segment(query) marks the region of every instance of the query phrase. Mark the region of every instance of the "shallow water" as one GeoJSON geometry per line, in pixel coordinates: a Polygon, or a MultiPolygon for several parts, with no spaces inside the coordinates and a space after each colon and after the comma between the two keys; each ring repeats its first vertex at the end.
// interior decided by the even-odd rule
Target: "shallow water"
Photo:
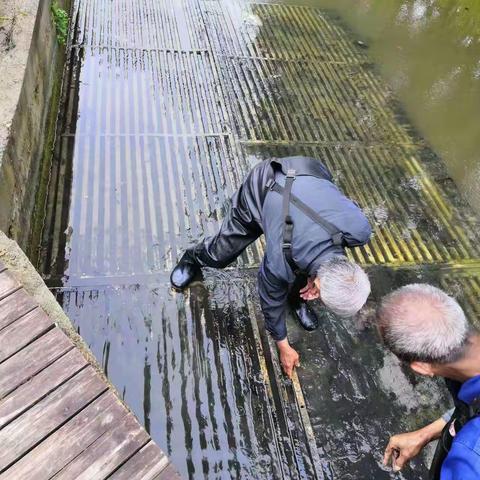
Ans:
{"type": "MultiPolygon", "coordinates": [[[[66,69],[39,267],[70,317],[132,409],[186,478],[322,479],[390,478],[394,475],[381,465],[381,452],[390,435],[434,419],[449,403],[439,382],[412,377],[381,346],[372,330],[362,330],[326,315],[318,332],[308,335],[290,322],[288,333],[303,357],[299,374],[305,405],[297,387],[281,375],[274,347],[265,334],[255,289],[255,273],[263,252],[262,239],[249,249],[230,270],[205,272],[205,282],[182,294],[171,292],[167,275],[184,249],[200,237],[214,232],[228,207],[228,199],[249,169],[263,158],[299,153],[324,160],[342,189],[365,209],[376,232],[370,244],[351,252],[354,259],[372,268],[375,302],[381,294],[410,279],[426,278],[434,266],[437,270],[431,281],[441,280],[440,269],[471,269],[479,264],[478,219],[463,202],[437,155],[426,145],[400,108],[393,91],[378,74],[372,47],[366,50],[345,27],[346,20],[312,7],[237,1],[183,0],[176,2],[150,0],[109,2],[88,0],[74,2],[72,40],[66,69]]],[[[474,317],[478,278],[469,274],[460,283],[444,280],[459,295],[469,291],[466,304],[474,317]]],[[[426,473],[426,457],[421,457],[400,478],[421,478],[426,473]]]]}
{"type": "MultiPolygon", "coordinates": [[[[312,423],[324,463],[325,478],[348,480],[373,478],[377,479],[390,478],[391,474],[382,464],[383,450],[390,434],[419,429],[440,416],[451,403],[448,393],[440,380],[419,378],[379,344],[375,329],[365,321],[337,319],[317,305],[316,309],[322,319],[319,330],[307,335],[291,321],[289,325],[290,338],[302,358],[302,366],[299,373],[311,415],[312,423]]],[[[369,270],[373,288],[368,307],[372,310],[379,298],[399,285],[416,282],[427,282],[441,287],[456,297],[470,312],[473,319],[478,315],[478,276],[465,279],[437,269],[421,268],[395,270],[377,267],[369,270]],[[468,282],[476,282],[473,295],[468,286],[468,282]],[[475,313],[471,311],[472,304],[477,306],[475,313]]],[[[431,445],[396,478],[426,479],[433,446],[431,445]]]]}
{"type": "Polygon", "coordinates": [[[69,289],[57,293],[66,311],[101,363],[107,374],[144,426],[167,454],[185,478],[257,478],[315,478],[307,453],[301,450],[305,441],[300,434],[290,433],[288,425],[299,425],[294,415],[287,417],[285,410],[278,405],[277,387],[270,384],[260,340],[252,329],[251,320],[256,314],[250,299],[252,283],[250,278],[230,277],[229,282],[242,280],[243,289],[239,290],[218,278],[207,288],[201,285],[191,288],[187,295],[173,293],[166,283],[156,283],[69,289]]]}
{"type": "Polygon", "coordinates": [[[476,210],[480,211],[480,5],[474,0],[396,0],[392,1],[372,0],[302,0],[295,3],[328,9],[335,14],[353,31],[355,40],[362,42],[368,50],[368,54],[401,101],[404,109],[420,133],[441,157],[462,193],[476,210]]]}

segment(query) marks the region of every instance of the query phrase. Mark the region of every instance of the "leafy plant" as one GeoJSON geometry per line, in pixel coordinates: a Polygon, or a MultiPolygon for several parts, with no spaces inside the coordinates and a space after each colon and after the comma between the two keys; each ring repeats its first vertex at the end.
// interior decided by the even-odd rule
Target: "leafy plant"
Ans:
{"type": "Polygon", "coordinates": [[[59,7],[57,2],[51,3],[51,11],[53,19],[53,22],[56,28],[57,40],[60,45],[65,45],[67,39],[69,18],[67,12],[63,9],[59,7]]]}

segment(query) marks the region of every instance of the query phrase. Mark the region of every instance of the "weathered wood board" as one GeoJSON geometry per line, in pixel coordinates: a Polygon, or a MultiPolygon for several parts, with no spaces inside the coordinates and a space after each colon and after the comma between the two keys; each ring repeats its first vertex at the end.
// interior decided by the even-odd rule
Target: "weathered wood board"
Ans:
{"type": "Polygon", "coordinates": [[[0,480],[80,479],[100,479],[109,478],[135,480],[151,480],[155,478],[180,478],[168,459],[134,417],[71,341],[40,308],[4,265],[0,261],[0,446],[0,480]]]}

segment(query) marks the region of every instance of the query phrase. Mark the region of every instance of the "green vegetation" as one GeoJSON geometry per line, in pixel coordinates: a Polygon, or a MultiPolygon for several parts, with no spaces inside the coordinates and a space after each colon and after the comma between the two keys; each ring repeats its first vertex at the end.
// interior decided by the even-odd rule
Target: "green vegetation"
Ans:
{"type": "Polygon", "coordinates": [[[68,29],[68,24],[69,20],[67,12],[58,6],[57,2],[53,2],[51,6],[51,11],[53,19],[56,29],[57,36],[57,40],[60,45],[64,45],[66,44],[68,29]]]}

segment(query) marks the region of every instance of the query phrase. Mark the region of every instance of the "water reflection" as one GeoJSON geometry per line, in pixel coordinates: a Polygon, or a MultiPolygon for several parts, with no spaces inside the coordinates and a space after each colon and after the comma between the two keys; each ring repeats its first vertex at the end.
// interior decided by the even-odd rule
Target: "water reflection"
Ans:
{"type": "Polygon", "coordinates": [[[314,474],[308,456],[302,459],[301,442],[297,445],[290,443],[288,428],[301,429],[293,416],[287,419],[273,397],[259,340],[251,328],[257,314],[251,303],[254,277],[237,274],[229,278],[213,278],[207,282],[209,290],[201,286],[194,287],[188,295],[172,294],[168,284],[152,285],[112,286],[95,289],[67,289],[62,293],[63,307],[99,359],[104,351],[103,357],[108,371],[109,377],[123,395],[127,403],[186,478],[253,478],[258,479],[283,478],[286,467],[290,478],[313,478],[314,474]]]}
{"type": "MultiPolygon", "coordinates": [[[[153,0],[106,2],[88,0],[76,2],[75,41],[71,53],[56,151],[57,175],[52,177],[43,272],[64,286],[63,305],[131,408],[187,478],[314,478],[313,466],[289,382],[282,378],[264,338],[260,337],[252,271],[206,272],[205,284],[184,295],[171,293],[166,277],[182,250],[202,235],[214,232],[225,210],[226,200],[252,165],[271,155],[304,154],[325,160],[345,192],[366,208],[376,232],[370,244],[352,255],[364,264],[470,263],[479,258],[478,224],[456,199],[458,193],[432,152],[418,138],[371,65],[370,53],[387,68],[398,92],[409,92],[414,81],[413,100],[423,100],[425,91],[433,113],[452,95],[468,68],[457,68],[458,57],[435,66],[435,87],[429,75],[416,78],[426,58],[442,59],[441,52],[429,52],[415,40],[429,33],[432,3],[406,2],[395,4],[318,0],[315,5],[350,9],[349,17],[372,29],[365,35],[367,50],[358,35],[348,36],[336,20],[315,9],[239,1],[180,0],[175,2],[153,0]],[[381,60],[404,30],[401,46],[391,60],[381,60]],[[376,16],[384,20],[382,29],[372,19],[376,16]],[[407,50],[416,42],[418,53],[407,50]]],[[[390,478],[379,462],[388,434],[413,427],[436,414],[446,403],[445,394],[429,381],[415,379],[381,348],[372,332],[357,330],[324,313],[321,330],[309,336],[290,325],[292,339],[302,356],[301,379],[322,462],[323,474],[328,478],[390,478]],[[431,408],[432,393],[436,395],[436,410],[431,408]]],[[[386,289],[407,281],[407,277],[379,270],[374,282],[386,289]]],[[[262,256],[260,241],[238,264],[255,268],[262,256]]],[[[479,292],[473,284],[442,277],[445,283],[462,291],[479,292]]],[[[426,471],[423,458],[400,478],[417,478],[426,471]]],[[[476,41],[468,40],[462,48],[471,49],[476,41]]],[[[415,270],[416,278],[424,278],[423,270],[415,270]]]]}
{"type": "Polygon", "coordinates": [[[480,8],[478,2],[469,0],[453,1],[429,0],[397,0],[393,1],[371,0],[300,0],[286,2],[325,8],[337,13],[341,18],[369,47],[369,54],[393,88],[419,132],[430,142],[446,163],[452,176],[475,209],[480,212],[480,8]]]}

